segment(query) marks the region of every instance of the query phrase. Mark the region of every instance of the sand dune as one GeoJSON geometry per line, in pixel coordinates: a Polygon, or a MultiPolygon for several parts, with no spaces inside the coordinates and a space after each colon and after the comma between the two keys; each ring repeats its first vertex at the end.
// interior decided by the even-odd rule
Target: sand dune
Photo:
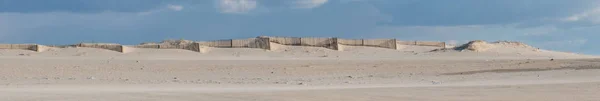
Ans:
{"type": "Polygon", "coordinates": [[[168,59],[172,58],[195,59],[240,59],[249,60],[258,59],[262,60],[267,59],[398,59],[402,60],[409,59],[442,59],[446,60],[467,59],[557,59],[597,58],[595,56],[591,56],[579,54],[552,51],[534,48],[529,46],[510,45],[510,43],[503,43],[489,44],[485,43],[485,51],[481,49],[474,50],[444,49],[437,47],[422,46],[400,45],[398,50],[387,49],[383,48],[360,46],[344,46],[344,51],[338,51],[320,47],[296,46],[277,45],[278,49],[268,50],[249,48],[206,48],[207,53],[200,53],[187,50],[177,49],[154,49],[132,48],[126,53],[120,53],[108,50],[93,48],[85,48],[81,47],[75,48],[53,48],[43,52],[35,52],[23,50],[0,50],[0,56],[11,57],[20,56],[43,57],[55,57],[110,58],[150,59],[168,59]]]}

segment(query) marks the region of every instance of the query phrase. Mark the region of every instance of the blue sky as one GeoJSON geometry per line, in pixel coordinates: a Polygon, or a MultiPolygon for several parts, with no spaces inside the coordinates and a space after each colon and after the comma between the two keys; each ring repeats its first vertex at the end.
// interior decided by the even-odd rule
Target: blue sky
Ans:
{"type": "Polygon", "coordinates": [[[53,44],[69,44],[81,42],[106,42],[130,44],[168,39],[210,40],[253,37],[262,35],[275,36],[365,38],[396,38],[402,40],[434,40],[452,43],[463,43],[469,40],[486,40],[490,41],[505,40],[521,41],[540,48],[570,52],[592,54],[600,54],[600,47],[593,43],[599,43],[600,33],[600,1],[596,0],[0,0],[0,43],[30,43],[53,44]]]}

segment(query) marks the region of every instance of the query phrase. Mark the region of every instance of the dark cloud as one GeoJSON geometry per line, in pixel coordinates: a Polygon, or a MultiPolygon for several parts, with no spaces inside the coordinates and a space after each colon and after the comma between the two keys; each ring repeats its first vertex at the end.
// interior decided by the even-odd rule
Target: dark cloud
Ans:
{"type": "Polygon", "coordinates": [[[191,10],[185,10],[176,12],[172,11],[167,11],[154,14],[144,15],[139,15],[132,13],[107,12],[91,14],[67,13],[56,12],[52,13],[12,14],[4,14],[4,18],[10,21],[11,27],[8,23],[0,24],[12,29],[18,30],[13,33],[7,33],[20,38],[10,39],[14,42],[52,43],[61,44],[75,43],[79,41],[93,40],[99,42],[117,42],[127,44],[133,44],[151,40],[157,41],[168,38],[183,38],[193,40],[209,40],[235,38],[242,38],[255,37],[260,35],[283,36],[302,36],[335,37],[358,38],[358,36],[368,36],[367,34],[376,27],[376,23],[382,18],[375,8],[367,4],[361,3],[342,5],[332,6],[325,6],[313,9],[293,10],[255,14],[239,15],[224,14],[217,12],[199,12],[191,10]],[[119,36],[119,38],[111,38],[115,36],[119,36]],[[60,40],[55,37],[61,36],[60,40]],[[37,27],[29,27],[35,25],[37,27]]]}
{"type": "Polygon", "coordinates": [[[168,3],[178,3],[182,2],[189,3],[194,3],[208,1],[210,0],[0,0],[0,12],[26,13],[52,12],[64,12],[87,13],[93,13],[106,11],[123,12],[141,12],[156,8],[164,5],[168,3]]]}

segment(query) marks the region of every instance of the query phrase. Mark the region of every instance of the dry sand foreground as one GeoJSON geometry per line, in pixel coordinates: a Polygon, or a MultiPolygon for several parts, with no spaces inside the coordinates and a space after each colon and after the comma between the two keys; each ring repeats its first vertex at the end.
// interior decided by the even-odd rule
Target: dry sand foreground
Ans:
{"type": "Polygon", "coordinates": [[[575,54],[506,46],[491,48],[481,52],[462,52],[451,50],[430,52],[434,47],[405,46],[400,50],[391,50],[375,48],[347,46],[344,52],[334,51],[323,48],[307,47],[291,47],[281,46],[278,50],[268,51],[256,49],[211,49],[211,52],[203,54],[182,50],[172,50],[138,49],[129,53],[120,53],[106,50],[87,48],[77,48],[55,49],[40,53],[21,50],[0,50],[0,100],[5,101],[207,101],[404,101],[515,101],[600,101],[600,60],[595,57],[575,54]]]}

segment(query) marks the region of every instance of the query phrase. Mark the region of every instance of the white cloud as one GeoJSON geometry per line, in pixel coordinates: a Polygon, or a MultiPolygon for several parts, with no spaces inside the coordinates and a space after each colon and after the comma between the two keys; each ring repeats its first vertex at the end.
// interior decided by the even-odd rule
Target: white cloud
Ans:
{"type": "Polygon", "coordinates": [[[295,2],[294,3],[295,6],[293,7],[298,8],[309,9],[318,7],[328,2],[328,0],[298,0],[295,2]]]}
{"type": "Polygon", "coordinates": [[[586,11],[576,14],[570,16],[562,19],[564,21],[568,22],[585,21],[589,21],[593,23],[600,23],[600,7],[599,7],[586,11]]]}
{"type": "Polygon", "coordinates": [[[256,9],[257,5],[258,4],[256,0],[218,0],[218,7],[220,11],[220,12],[224,13],[239,14],[246,13],[256,9]]]}
{"type": "Polygon", "coordinates": [[[165,7],[163,7],[156,9],[150,10],[148,11],[138,12],[137,15],[148,15],[156,13],[158,13],[166,11],[182,11],[184,8],[185,7],[181,5],[177,5],[169,4],[165,7]]]}
{"type": "Polygon", "coordinates": [[[175,11],[180,11],[184,9],[184,6],[178,5],[173,5],[170,4],[166,7],[169,9],[175,11]]]}

